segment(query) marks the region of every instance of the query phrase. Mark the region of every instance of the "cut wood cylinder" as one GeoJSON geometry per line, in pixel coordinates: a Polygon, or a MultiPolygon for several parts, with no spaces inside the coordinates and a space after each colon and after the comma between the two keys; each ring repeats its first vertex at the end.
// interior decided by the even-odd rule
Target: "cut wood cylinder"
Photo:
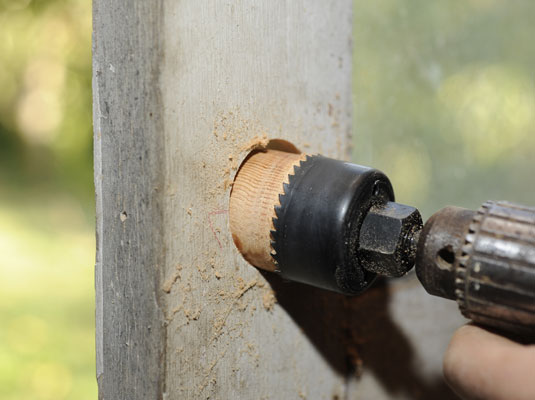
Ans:
{"type": "Polygon", "coordinates": [[[272,256],[271,237],[271,232],[274,228],[275,206],[279,205],[279,195],[283,193],[283,184],[288,182],[288,178],[300,161],[305,159],[306,155],[292,153],[271,149],[257,150],[249,155],[240,168],[234,182],[230,200],[230,228],[235,245],[246,260],[251,264],[264,270],[275,271],[277,267],[272,256]]]}

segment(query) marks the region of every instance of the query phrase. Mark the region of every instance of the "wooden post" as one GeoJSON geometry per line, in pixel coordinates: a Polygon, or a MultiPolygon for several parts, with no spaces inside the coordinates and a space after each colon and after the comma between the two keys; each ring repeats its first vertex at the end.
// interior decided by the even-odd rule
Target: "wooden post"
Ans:
{"type": "Polygon", "coordinates": [[[165,372],[165,335],[164,312],[159,294],[160,281],[165,257],[163,238],[164,137],[163,107],[159,71],[163,54],[160,24],[163,9],[158,1],[122,2],[94,1],[93,89],[94,97],[94,151],[97,223],[96,298],[96,331],[97,375],[100,399],[161,399],[165,372]]]}
{"type": "Polygon", "coordinates": [[[255,142],[277,137],[288,140],[307,152],[316,152],[347,159],[351,125],[351,59],[352,9],[351,0],[331,2],[282,1],[241,2],[205,1],[176,2],[155,0],[139,2],[95,0],[94,5],[94,102],[98,248],[96,279],[97,301],[97,347],[99,391],[102,399],[193,398],[295,398],[306,394],[324,398],[344,394],[344,379],[303,334],[300,327],[282,307],[276,304],[271,286],[258,271],[244,261],[235,248],[228,229],[229,187],[241,161],[255,142]]]}
{"type": "MultiPolygon", "coordinates": [[[[392,332],[388,316],[389,293],[380,287],[352,301],[335,294],[282,281],[247,264],[235,248],[228,226],[229,195],[233,178],[242,160],[255,145],[276,138],[288,140],[305,152],[348,159],[351,128],[352,0],[322,1],[287,0],[249,1],[94,0],[94,137],[98,248],[96,265],[97,371],[100,399],[298,399],[340,399],[359,394],[379,393],[376,398],[389,398],[389,378],[381,376],[382,366],[372,355],[375,332],[392,332]],[[362,385],[354,380],[367,356],[377,377],[365,378],[362,385]],[[373,347],[359,346],[372,340],[373,347]]],[[[437,311],[430,306],[413,320],[437,311]]],[[[418,296],[408,293],[406,303],[418,296]]],[[[391,362],[402,362],[393,354],[391,362]]]]}

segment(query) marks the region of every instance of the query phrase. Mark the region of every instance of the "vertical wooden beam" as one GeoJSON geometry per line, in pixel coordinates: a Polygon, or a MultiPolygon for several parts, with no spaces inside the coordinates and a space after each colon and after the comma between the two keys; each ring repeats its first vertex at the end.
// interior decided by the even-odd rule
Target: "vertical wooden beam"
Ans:
{"type": "Polygon", "coordinates": [[[97,310],[97,369],[101,399],[192,398],[343,398],[346,392],[345,345],[327,329],[343,299],[317,290],[286,284],[270,275],[264,276],[244,261],[235,248],[228,228],[228,203],[232,180],[241,161],[254,144],[274,137],[289,140],[306,152],[347,159],[351,127],[351,69],[352,0],[329,1],[277,0],[247,2],[146,0],[138,2],[94,0],[94,80],[95,170],[98,246],[96,272],[97,310]]]}
{"type": "Polygon", "coordinates": [[[164,373],[161,365],[164,361],[165,331],[162,311],[158,303],[157,288],[163,259],[161,189],[163,161],[163,122],[160,115],[162,105],[159,87],[159,72],[162,55],[160,28],[162,8],[159,0],[133,1],[96,1],[94,6],[93,88],[94,98],[94,151],[97,216],[96,303],[96,322],[97,374],[100,399],[161,399],[164,373]]]}
{"type": "MultiPolygon", "coordinates": [[[[275,304],[274,300],[289,290],[280,282],[268,282],[260,273],[245,262],[235,248],[228,227],[228,204],[232,178],[252,143],[265,137],[289,140],[304,151],[342,158],[348,156],[351,116],[351,66],[352,4],[350,0],[330,2],[285,0],[245,2],[203,1],[193,2],[165,2],[164,22],[165,50],[161,81],[164,107],[165,139],[164,240],[166,252],[163,298],[168,319],[166,370],[166,393],[171,398],[200,398],[289,399],[303,397],[322,398],[343,397],[345,390],[345,373],[333,366],[326,349],[313,340],[325,325],[324,316],[318,316],[313,334],[303,332],[301,317],[312,319],[314,303],[309,303],[310,309],[298,298],[294,303],[306,307],[294,317],[283,303],[275,304]],[[282,284],[278,292],[270,285],[282,284]]],[[[335,354],[337,366],[344,363],[342,351],[335,354]]]]}

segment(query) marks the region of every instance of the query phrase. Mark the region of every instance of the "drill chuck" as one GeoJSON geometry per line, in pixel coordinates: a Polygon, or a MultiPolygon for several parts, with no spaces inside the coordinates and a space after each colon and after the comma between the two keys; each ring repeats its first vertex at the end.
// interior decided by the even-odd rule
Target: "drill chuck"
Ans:
{"type": "Polygon", "coordinates": [[[425,289],[431,294],[450,299],[456,300],[463,315],[480,324],[512,332],[530,335],[535,334],[535,209],[506,202],[486,202],[477,212],[453,207],[446,208],[438,212],[426,223],[419,242],[416,263],[416,273],[425,289]]]}

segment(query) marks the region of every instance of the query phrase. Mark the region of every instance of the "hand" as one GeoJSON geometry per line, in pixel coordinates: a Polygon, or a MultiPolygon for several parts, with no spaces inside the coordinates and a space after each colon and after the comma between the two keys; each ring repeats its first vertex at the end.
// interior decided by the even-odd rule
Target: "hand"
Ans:
{"type": "Polygon", "coordinates": [[[455,333],[445,354],[443,366],[446,380],[453,390],[464,399],[469,400],[535,400],[535,345],[522,345],[473,325],[467,325],[462,327],[455,333]]]}

